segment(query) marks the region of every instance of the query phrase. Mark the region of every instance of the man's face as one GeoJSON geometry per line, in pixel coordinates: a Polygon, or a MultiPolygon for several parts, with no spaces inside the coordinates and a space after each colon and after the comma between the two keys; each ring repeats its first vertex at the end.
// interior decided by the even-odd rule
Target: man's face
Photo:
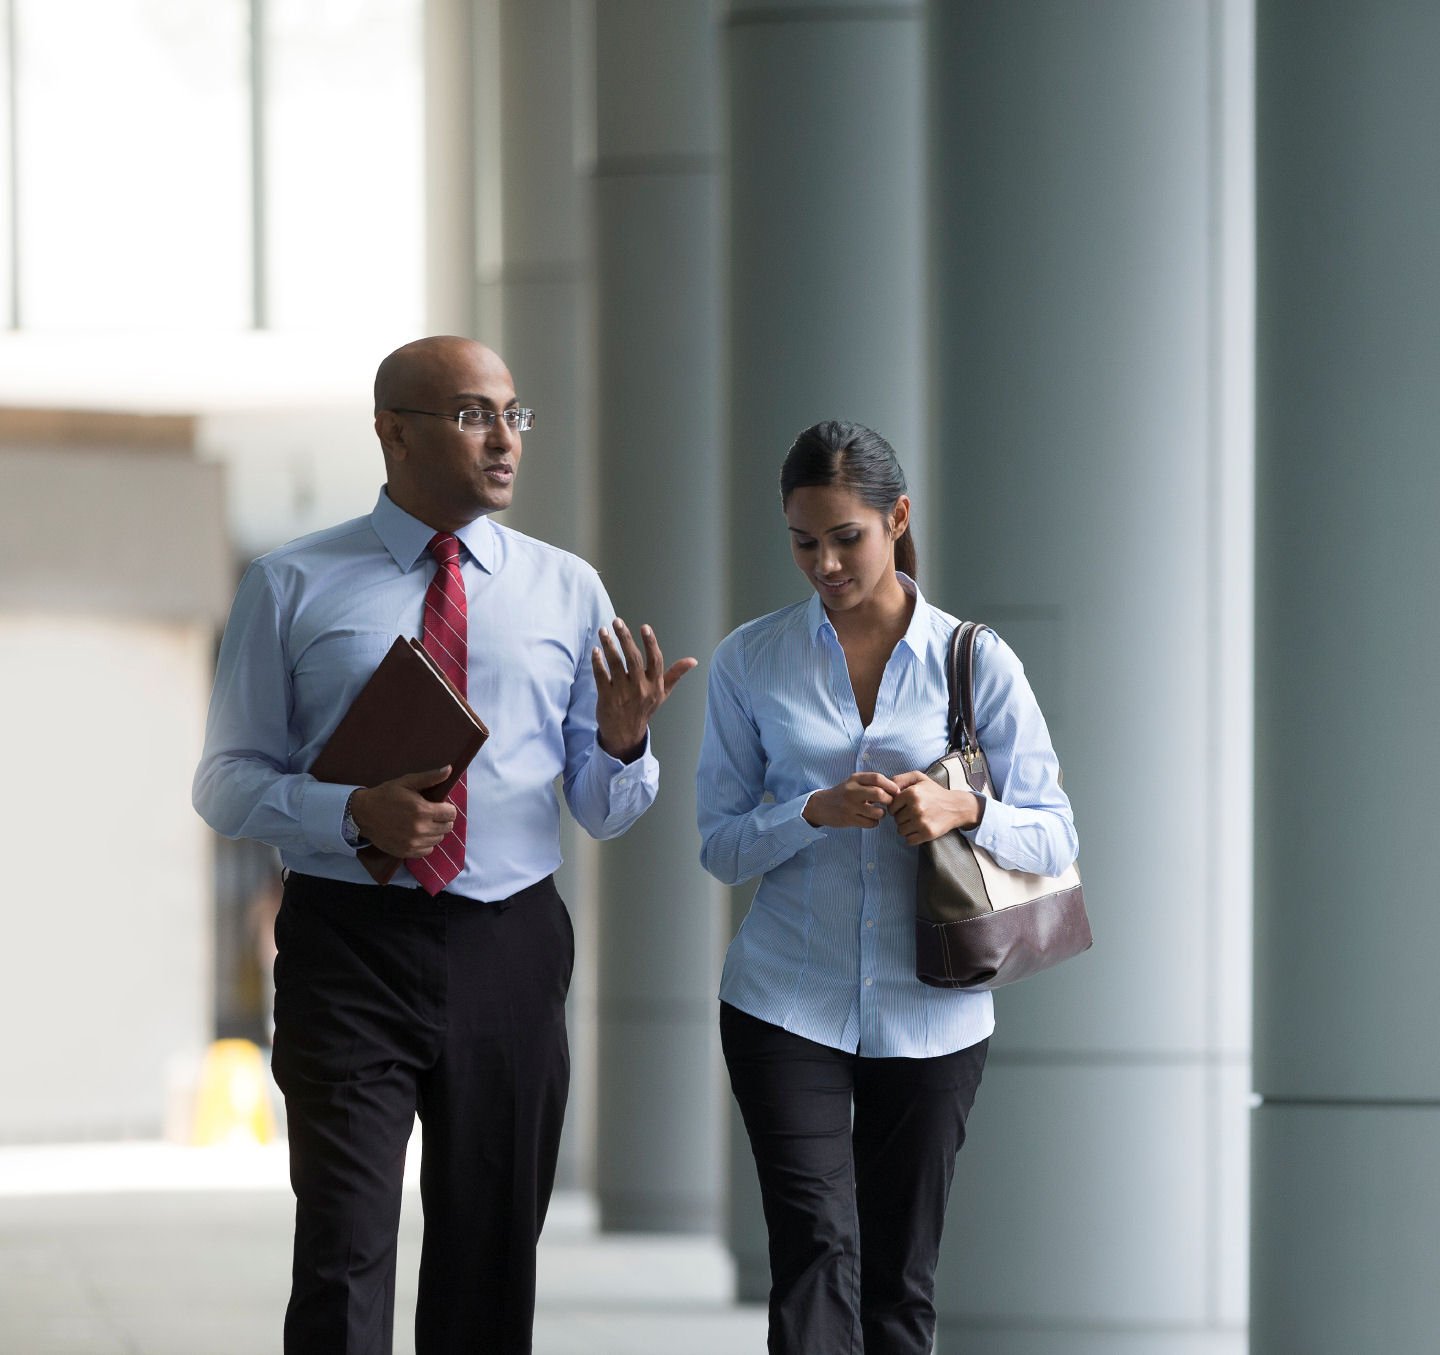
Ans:
{"type": "Polygon", "coordinates": [[[514,480],[522,453],[521,435],[498,416],[489,430],[463,431],[454,418],[465,408],[478,408],[499,413],[519,406],[512,378],[498,355],[478,343],[456,340],[428,346],[414,364],[413,372],[389,402],[392,409],[398,406],[429,413],[392,413],[388,446],[391,496],[411,513],[439,529],[454,530],[482,515],[503,510],[512,502],[514,480]]]}

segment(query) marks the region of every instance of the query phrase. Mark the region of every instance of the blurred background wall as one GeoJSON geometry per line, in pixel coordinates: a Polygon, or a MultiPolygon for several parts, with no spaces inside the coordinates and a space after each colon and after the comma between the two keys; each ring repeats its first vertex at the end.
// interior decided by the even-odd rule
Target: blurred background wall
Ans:
{"type": "MultiPolygon", "coordinates": [[[[538,415],[510,523],[593,559],[626,616],[655,623],[668,653],[706,655],[733,624],[801,596],[778,513],[777,466],[796,430],[822,417],[851,417],[887,434],[911,478],[926,595],[996,626],[1019,651],[1051,724],[1076,810],[1097,945],[1081,962],[998,997],[999,1031],[957,1180],[939,1286],[940,1350],[1022,1355],[1234,1355],[1256,1352],[1406,1351],[1440,1316],[1410,1258],[1436,1250],[1436,996],[1411,928],[1434,892],[1400,865],[1425,833],[1418,777],[1435,759],[1426,607],[1440,568],[1432,548],[1437,321],[1436,9],[1401,0],[140,0],[0,0],[0,730],[7,773],[0,808],[12,862],[0,963],[0,1140],[182,1133],[187,1070],[217,1034],[266,1039],[265,936],[276,872],[267,851],[214,841],[187,808],[217,632],[244,561],[295,535],[369,510],[381,478],[367,391],[378,358],[421,332],[467,332],[498,346],[538,415]],[[1316,942],[1310,918],[1347,919],[1368,887],[1369,949],[1411,961],[1347,969],[1353,925],[1316,942]],[[1356,1230],[1377,1255],[1359,1299],[1342,1277],[1356,1230]],[[1361,744],[1337,743],[1365,690],[1381,692],[1361,744]],[[1264,1073],[1251,1093],[1252,976],[1264,1073]],[[1411,776],[1366,749],[1400,741],[1411,776]]],[[[572,1006],[576,1074],[561,1182],[594,1194],[604,1228],[724,1232],[743,1298],[764,1297],[765,1244],[749,1155],[724,1091],[713,1029],[718,961],[750,891],[719,892],[697,866],[691,774],[704,710],[700,676],[659,717],[664,795],[637,831],[601,850],[569,834],[563,880],[581,943],[572,1006]]]]}

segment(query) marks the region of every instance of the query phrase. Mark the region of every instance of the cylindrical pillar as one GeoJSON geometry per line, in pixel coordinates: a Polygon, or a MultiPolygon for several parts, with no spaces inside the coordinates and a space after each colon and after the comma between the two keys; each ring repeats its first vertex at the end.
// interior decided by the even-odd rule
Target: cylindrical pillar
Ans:
{"type": "MultiPolygon", "coordinates": [[[[483,166],[475,94],[478,83],[474,66],[476,27],[483,7],[495,0],[425,0],[423,14],[425,178],[426,328],[429,333],[471,334],[476,323],[477,185],[483,166]]],[[[413,336],[400,336],[395,346],[413,336]]]]}
{"type": "Polygon", "coordinates": [[[1435,831],[1431,791],[1440,745],[1434,711],[1440,640],[1433,613],[1440,584],[1440,461],[1435,448],[1440,406],[1440,100],[1433,67],[1440,48],[1440,8],[1407,0],[1374,0],[1362,6],[1330,0],[1260,0],[1257,13],[1258,239],[1256,833],[1256,1085],[1262,1099],[1254,1115],[1252,1345],[1255,1355],[1434,1350],[1440,1315],[1434,1260],[1440,1252],[1440,991],[1434,978],[1440,923],[1426,852],[1435,831]]]}
{"type": "Polygon", "coordinates": [[[1050,724],[1075,810],[1096,949],[1062,968],[996,993],[997,1033],[957,1171],[937,1292],[940,1351],[1012,1355],[1212,1355],[1244,1351],[1248,1049],[1248,438],[1245,426],[1249,305],[1246,141],[1230,120],[1248,105],[1248,13],[1242,3],[1134,4],[1127,0],[983,0],[932,7],[932,273],[936,301],[934,516],[947,522],[935,598],[954,612],[991,623],[1019,653],[1050,724]]]}
{"type": "MultiPolygon", "coordinates": [[[[591,413],[588,161],[593,110],[575,78],[589,61],[588,28],[572,0],[481,0],[474,17],[481,131],[476,173],[480,338],[497,347],[510,367],[521,403],[536,409],[536,429],[526,436],[515,504],[501,522],[593,561],[596,544],[593,481],[595,422],[591,413]]],[[[577,939],[576,965],[568,1007],[572,1061],[571,1093],[556,1178],[561,1188],[592,1185],[596,1102],[595,1010],[597,979],[595,844],[566,816],[562,820],[563,865],[556,880],[571,912],[577,939]]]]}
{"type": "MultiPolygon", "coordinates": [[[[707,657],[721,627],[720,230],[714,22],[708,0],[601,0],[595,5],[596,149],[594,174],[597,395],[588,412],[600,439],[596,467],[600,567],[613,601],[632,629],[651,622],[670,662],[686,654],[707,657]]],[[[718,892],[698,864],[693,773],[703,727],[704,672],[688,675],[651,727],[663,785],[657,803],[624,837],[601,848],[598,1187],[601,1227],[608,1230],[713,1231],[718,1224],[721,1170],[714,996],[721,922],[718,892]]]]}
{"type": "MultiPolygon", "coordinates": [[[[730,0],[726,12],[729,88],[731,265],[729,539],[724,567],[732,584],[728,617],[732,625],[807,596],[808,586],[793,567],[777,493],[783,454],[799,430],[823,418],[845,418],[869,425],[888,437],[906,470],[918,512],[915,529],[922,560],[926,558],[924,225],[922,6],[902,0],[858,6],[808,4],[801,0],[730,0]]],[[[768,1258],[753,1161],[738,1115],[732,1115],[730,1236],[742,1299],[763,1299],[769,1288],[768,1258]]],[[[733,891],[732,933],[747,909],[754,885],[733,891]]]]}

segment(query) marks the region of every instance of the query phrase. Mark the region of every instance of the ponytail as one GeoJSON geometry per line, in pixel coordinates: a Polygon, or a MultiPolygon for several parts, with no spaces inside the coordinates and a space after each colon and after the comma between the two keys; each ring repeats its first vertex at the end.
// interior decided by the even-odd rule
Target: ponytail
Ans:
{"type": "Polygon", "coordinates": [[[916,547],[912,531],[908,525],[895,544],[895,557],[896,569],[918,582],[918,564],[916,547]]]}

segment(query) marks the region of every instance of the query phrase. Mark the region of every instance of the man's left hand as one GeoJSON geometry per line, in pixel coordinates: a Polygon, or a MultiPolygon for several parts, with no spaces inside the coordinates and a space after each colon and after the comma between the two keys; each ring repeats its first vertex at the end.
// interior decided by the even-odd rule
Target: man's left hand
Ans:
{"type": "Polygon", "coordinates": [[[660,646],[651,626],[642,625],[643,653],[623,621],[617,618],[612,627],[600,629],[601,645],[592,650],[592,663],[597,689],[597,720],[600,748],[621,762],[632,762],[643,753],[649,722],[656,709],[664,702],[680,679],[699,664],[694,657],[683,658],[666,669],[660,646]]]}

